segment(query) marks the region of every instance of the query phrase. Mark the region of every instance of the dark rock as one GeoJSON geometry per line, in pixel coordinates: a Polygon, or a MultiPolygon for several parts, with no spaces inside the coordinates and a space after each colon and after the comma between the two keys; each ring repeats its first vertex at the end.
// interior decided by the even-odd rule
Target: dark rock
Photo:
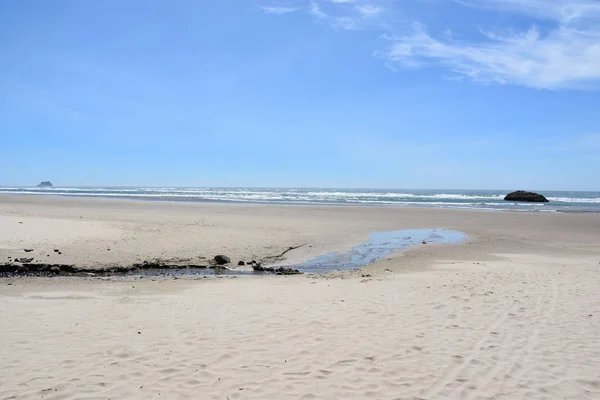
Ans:
{"type": "Polygon", "coordinates": [[[537,193],[520,190],[510,193],[505,196],[504,200],[508,201],[527,202],[537,202],[544,203],[550,201],[542,195],[537,193]]]}
{"type": "Polygon", "coordinates": [[[76,272],[76,268],[74,266],[70,265],[60,265],[59,267],[62,272],[65,272],[72,273],[76,272]]]}
{"type": "Polygon", "coordinates": [[[54,187],[52,183],[49,181],[44,181],[42,182],[35,187],[44,188],[52,188],[54,187]]]}
{"type": "Polygon", "coordinates": [[[277,275],[294,275],[301,274],[301,272],[295,269],[287,268],[278,268],[276,272],[277,275]]]}
{"type": "Polygon", "coordinates": [[[33,258],[18,258],[14,260],[15,262],[24,263],[30,263],[35,259],[33,258]]]}
{"type": "Polygon", "coordinates": [[[18,268],[19,267],[13,264],[6,263],[4,264],[0,264],[0,273],[13,273],[17,271],[18,268]]]}
{"type": "Polygon", "coordinates": [[[132,265],[136,268],[141,269],[158,269],[162,267],[163,265],[161,262],[157,261],[144,261],[143,263],[139,264],[140,263],[132,265]]]}
{"type": "Polygon", "coordinates": [[[61,250],[58,249],[54,249],[54,252],[57,253],[61,250]]]}
{"type": "Polygon", "coordinates": [[[61,270],[60,267],[56,266],[53,266],[49,268],[48,271],[49,272],[56,275],[60,274],[61,270]]]}
{"type": "Polygon", "coordinates": [[[33,252],[33,249],[24,249],[25,252],[33,252]]]}
{"type": "Polygon", "coordinates": [[[243,261],[239,261],[238,264],[238,266],[244,266],[245,264],[245,262],[243,261]]]}
{"type": "Polygon", "coordinates": [[[295,269],[282,267],[277,268],[271,267],[263,267],[259,264],[253,266],[253,270],[257,272],[268,272],[273,273],[277,275],[292,275],[301,274],[301,272],[295,269]]]}
{"type": "Polygon", "coordinates": [[[426,241],[422,241],[422,245],[423,243],[424,245],[428,243],[426,241]]]}
{"type": "Polygon", "coordinates": [[[214,257],[214,261],[219,265],[222,265],[227,264],[231,262],[230,258],[224,255],[218,255],[214,257]]]}

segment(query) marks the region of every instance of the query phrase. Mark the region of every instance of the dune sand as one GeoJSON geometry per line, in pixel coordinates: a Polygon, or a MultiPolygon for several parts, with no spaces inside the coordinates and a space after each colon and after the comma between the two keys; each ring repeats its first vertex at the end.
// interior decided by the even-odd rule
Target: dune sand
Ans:
{"type": "Polygon", "coordinates": [[[457,245],[421,245],[355,272],[283,277],[221,277],[157,278],[117,277],[0,278],[0,399],[414,399],[520,399],[600,399],[600,215],[496,212],[395,208],[224,205],[16,196],[0,196],[0,260],[25,256],[24,247],[35,250],[27,255],[46,260],[98,266],[129,263],[151,258],[204,260],[222,252],[236,260],[268,257],[297,244],[308,244],[287,254],[289,264],[329,251],[346,249],[365,240],[370,232],[414,228],[449,228],[470,234],[468,242],[457,245]]]}

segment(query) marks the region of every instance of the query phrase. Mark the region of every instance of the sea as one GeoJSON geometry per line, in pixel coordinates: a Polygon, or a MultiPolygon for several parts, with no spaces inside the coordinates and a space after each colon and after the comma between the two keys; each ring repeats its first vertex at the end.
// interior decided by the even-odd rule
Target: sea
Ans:
{"type": "Polygon", "coordinates": [[[566,191],[537,191],[549,199],[550,203],[520,203],[503,201],[504,196],[511,191],[487,190],[451,190],[369,189],[277,188],[234,188],[154,187],[67,187],[45,188],[17,187],[0,187],[0,194],[16,194],[49,196],[92,197],[165,201],[236,203],[312,205],[386,206],[391,207],[426,207],[460,209],[475,209],[505,211],[550,212],[600,212],[600,192],[566,191]]]}

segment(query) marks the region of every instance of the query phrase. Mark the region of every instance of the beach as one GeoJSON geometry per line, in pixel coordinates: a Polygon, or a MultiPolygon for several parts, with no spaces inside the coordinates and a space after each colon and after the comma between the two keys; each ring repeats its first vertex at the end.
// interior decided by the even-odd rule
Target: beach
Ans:
{"type": "Polygon", "coordinates": [[[420,244],[355,271],[289,276],[200,276],[160,277],[118,276],[0,278],[0,342],[0,399],[329,399],[515,399],[596,399],[600,393],[600,214],[489,211],[428,208],[196,203],[46,196],[0,195],[0,262],[28,256],[44,262],[100,268],[158,259],[191,264],[204,263],[223,253],[233,261],[267,260],[295,246],[280,263],[292,266],[331,252],[343,252],[366,241],[372,232],[418,229],[449,229],[469,235],[461,244],[420,244]]]}

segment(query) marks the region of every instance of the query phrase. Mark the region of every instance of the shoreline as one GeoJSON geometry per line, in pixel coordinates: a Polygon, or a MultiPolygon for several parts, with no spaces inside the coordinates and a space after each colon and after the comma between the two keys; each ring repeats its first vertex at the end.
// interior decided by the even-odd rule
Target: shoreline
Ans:
{"type": "MultiPolygon", "coordinates": [[[[195,204],[217,205],[258,206],[291,207],[322,207],[327,208],[331,207],[335,208],[339,207],[362,208],[372,208],[393,209],[397,208],[406,209],[429,209],[446,210],[469,211],[478,211],[500,213],[555,213],[578,214],[600,214],[600,209],[596,210],[548,210],[496,208],[450,206],[444,207],[422,203],[417,204],[393,203],[386,204],[382,203],[369,204],[359,203],[309,202],[248,201],[240,200],[228,200],[196,199],[184,200],[185,198],[178,199],[170,197],[152,197],[85,195],[51,194],[39,194],[31,193],[9,194],[0,193],[0,199],[2,196],[31,197],[42,197],[72,199],[83,199],[113,201],[119,201],[147,203],[195,204]]],[[[520,205],[527,206],[535,206],[540,203],[533,203],[521,202],[520,205]]],[[[512,201],[505,204],[514,204],[512,201]]]]}
{"type": "Polygon", "coordinates": [[[505,201],[501,199],[504,191],[416,190],[381,189],[323,189],[213,188],[104,188],[88,187],[70,188],[39,189],[26,192],[4,192],[0,191],[0,195],[41,196],[59,196],[69,198],[86,198],[109,199],[151,202],[210,203],[219,204],[240,204],[311,206],[397,207],[455,209],[476,209],[493,211],[591,213],[600,213],[600,192],[547,192],[559,196],[549,203],[536,203],[505,201]],[[595,198],[580,197],[564,198],[575,194],[588,196],[595,193],[595,198]],[[435,194],[438,192],[448,192],[451,194],[435,194]]]}

